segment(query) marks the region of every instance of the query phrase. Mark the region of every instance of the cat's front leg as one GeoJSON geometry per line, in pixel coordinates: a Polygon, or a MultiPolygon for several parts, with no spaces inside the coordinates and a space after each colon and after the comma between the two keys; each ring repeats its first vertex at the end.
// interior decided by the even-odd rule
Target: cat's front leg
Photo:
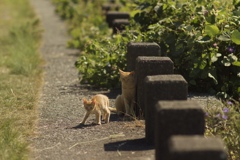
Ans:
{"type": "Polygon", "coordinates": [[[128,100],[125,98],[124,99],[124,103],[126,114],[128,117],[130,114],[130,108],[128,100]]]}
{"type": "Polygon", "coordinates": [[[101,111],[98,111],[95,113],[96,117],[96,124],[101,125],[101,111]]]}
{"type": "Polygon", "coordinates": [[[103,117],[101,119],[102,121],[105,120],[106,116],[107,116],[105,112],[104,111],[101,117],[103,117]]]}
{"type": "Polygon", "coordinates": [[[80,123],[81,124],[85,124],[86,121],[90,114],[90,112],[86,112],[83,119],[80,123]]]}
{"type": "Polygon", "coordinates": [[[105,117],[104,116],[105,120],[104,118],[105,123],[109,123],[110,118],[110,114],[111,114],[110,110],[106,109],[104,112],[106,113],[104,113],[105,117]]]}
{"type": "Polygon", "coordinates": [[[115,107],[118,115],[122,115],[126,113],[126,111],[124,103],[124,99],[122,95],[118,95],[115,101],[115,107]]]}

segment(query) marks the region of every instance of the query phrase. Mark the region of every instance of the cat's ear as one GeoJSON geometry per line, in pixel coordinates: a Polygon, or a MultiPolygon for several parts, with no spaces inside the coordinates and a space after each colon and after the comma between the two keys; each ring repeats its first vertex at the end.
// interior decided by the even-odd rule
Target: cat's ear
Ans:
{"type": "Polygon", "coordinates": [[[124,73],[123,72],[120,68],[119,71],[120,73],[124,73]]]}
{"type": "Polygon", "coordinates": [[[86,104],[87,102],[86,98],[83,98],[83,103],[86,104]]]}
{"type": "Polygon", "coordinates": [[[120,81],[123,76],[124,72],[120,69],[119,68],[120,79],[120,81]]]}
{"type": "Polygon", "coordinates": [[[131,71],[130,74],[133,75],[135,74],[135,71],[131,71]]]}

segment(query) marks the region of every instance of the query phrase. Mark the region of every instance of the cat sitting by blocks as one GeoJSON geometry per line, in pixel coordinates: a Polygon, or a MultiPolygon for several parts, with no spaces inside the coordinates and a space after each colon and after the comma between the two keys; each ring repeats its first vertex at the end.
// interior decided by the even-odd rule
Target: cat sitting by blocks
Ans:
{"type": "Polygon", "coordinates": [[[133,115],[135,115],[134,110],[135,105],[136,103],[135,99],[136,87],[136,83],[135,72],[133,71],[129,72],[125,72],[120,69],[119,70],[120,77],[122,92],[122,94],[117,96],[116,100],[115,101],[115,108],[118,115],[120,115],[124,114],[128,116],[133,115]]]}
{"type": "Polygon", "coordinates": [[[110,116],[109,103],[109,98],[107,96],[100,94],[96,94],[98,95],[93,96],[91,100],[87,100],[86,98],[83,98],[83,104],[86,111],[85,115],[81,123],[79,124],[85,124],[86,121],[90,114],[94,114],[96,115],[95,124],[101,125],[101,112],[102,114],[103,112],[102,117],[105,122],[105,123],[109,123],[110,116]]]}

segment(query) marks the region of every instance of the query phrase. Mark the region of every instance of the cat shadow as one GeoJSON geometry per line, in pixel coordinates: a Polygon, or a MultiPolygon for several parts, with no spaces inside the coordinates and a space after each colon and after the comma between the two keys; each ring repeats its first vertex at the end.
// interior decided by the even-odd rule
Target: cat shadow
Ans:
{"type": "MultiPolygon", "coordinates": [[[[78,123],[80,124],[77,125],[72,127],[68,127],[65,129],[80,129],[89,127],[98,126],[98,124],[91,123],[85,124],[78,123]]],[[[110,119],[110,123],[116,121],[120,121],[121,120],[121,116],[120,118],[117,114],[111,114],[110,119]]],[[[104,121],[102,124],[103,125],[105,125],[104,121]]]]}
{"type": "MultiPolygon", "coordinates": [[[[120,116],[115,113],[112,113],[110,117],[110,123],[112,122],[127,121],[134,121],[131,119],[127,118],[123,116],[120,116]]],[[[82,124],[80,123],[75,126],[71,127],[66,127],[66,129],[81,129],[91,127],[97,126],[99,125],[94,123],[82,124]]],[[[103,125],[107,124],[103,121],[102,120],[102,125],[103,125]]]]}
{"type": "Polygon", "coordinates": [[[94,123],[89,124],[85,125],[87,124],[81,124],[81,123],[77,125],[66,129],[80,129],[94,126],[97,126],[97,124],[92,124],[94,123]]]}
{"type": "Polygon", "coordinates": [[[104,145],[104,150],[107,151],[137,151],[150,150],[154,149],[154,145],[148,144],[145,139],[146,138],[139,138],[141,139],[137,139],[125,140],[116,142],[112,142],[105,144],[104,145]]]}

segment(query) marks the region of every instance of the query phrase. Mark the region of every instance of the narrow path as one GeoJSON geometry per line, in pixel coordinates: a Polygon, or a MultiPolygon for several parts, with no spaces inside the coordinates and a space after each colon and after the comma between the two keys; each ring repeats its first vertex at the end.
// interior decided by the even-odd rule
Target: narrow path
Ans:
{"type": "MultiPolygon", "coordinates": [[[[36,136],[31,139],[31,144],[32,152],[31,159],[46,160],[74,160],[78,159],[83,160],[106,159],[104,160],[113,159],[149,159],[153,158],[154,152],[153,147],[145,144],[144,137],[144,127],[142,126],[142,122],[128,122],[120,121],[116,115],[111,115],[110,123],[97,126],[88,125],[85,127],[72,128],[77,126],[83,117],[84,113],[81,100],[84,96],[88,97],[98,93],[103,93],[109,95],[112,105],[116,95],[109,92],[105,92],[89,90],[80,85],[77,77],[77,71],[73,65],[77,58],[77,50],[66,49],[66,43],[69,37],[66,31],[67,30],[65,25],[54,12],[54,7],[50,2],[50,0],[30,0],[30,1],[41,21],[44,29],[43,36],[43,43],[40,49],[40,51],[45,61],[44,70],[45,71],[43,88],[39,104],[39,120],[36,129],[36,136]]],[[[89,124],[94,119],[91,116],[89,124]]]]}

